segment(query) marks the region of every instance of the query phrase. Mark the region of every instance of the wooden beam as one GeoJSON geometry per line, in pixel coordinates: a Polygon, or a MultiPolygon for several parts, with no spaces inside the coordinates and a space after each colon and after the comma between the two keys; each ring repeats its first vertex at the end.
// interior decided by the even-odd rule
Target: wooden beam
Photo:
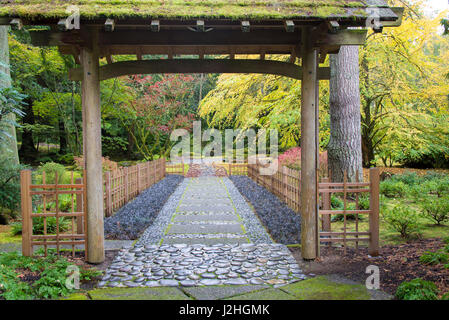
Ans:
{"type": "Polygon", "coordinates": [[[106,32],[110,32],[114,31],[115,27],[115,20],[113,19],[107,19],[104,26],[106,32]]]}
{"type": "Polygon", "coordinates": [[[260,56],[260,60],[265,60],[265,52],[263,51],[261,51],[260,56]]]}
{"type": "Polygon", "coordinates": [[[159,32],[160,30],[160,24],[159,20],[153,20],[152,19],[151,24],[150,30],[153,32],[159,32]]]}
{"type": "Polygon", "coordinates": [[[23,23],[21,19],[13,19],[10,21],[11,29],[14,30],[21,30],[23,27],[23,23]]]}
{"type": "MultiPolygon", "coordinates": [[[[93,49],[81,48],[81,60],[84,71],[82,74],[82,102],[84,111],[85,137],[84,143],[85,147],[85,152],[84,156],[86,163],[87,208],[88,244],[87,260],[91,263],[102,263],[105,258],[104,248],[103,195],[103,181],[101,143],[101,122],[100,99],[99,60],[98,48],[94,45],[93,49]]],[[[96,32],[92,32],[92,38],[94,43],[97,36],[96,32]]]]}
{"type": "MultiPolygon", "coordinates": [[[[116,62],[108,65],[104,65],[99,68],[100,80],[104,80],[125,75],[140,74],[171,73],[248,73],[271,74],[285,76],[299,80],[302,80],[302,71],[301,67],[294,64],[279,61],[267,60],[252,60],[236,59],[232,60],[224,59],[206,59],[202,60],[188,59],[169,60],[145,60],[116,62]]],[[[81,81],[83,77],[83,68],[78,68],[69,70],[69,80],[81,81]]],[[[322,67],[318,71],[318,76],[319,80],[328,80],[330,77],[330,69],[322,67]]]]}
{"type": "Polygon", "coordinates": [[[401,26],[403,18],[404,11],[404,7],[391,7],[393,8],[390,8],[398,17],[399,18],[395,21],[382,21],[383,26],[386,27],[397,27],[401,26]]]}
{"type": "Polygon", "coordinates": [[[248,21],[241,21],[241,31],[244,32],[250,32],[250,22],[248,21]]]}
{"type": "Polygon", "coordinates": [[[66,17],[66,19],[60,19],[57,24],[57,28],[59,31],[63,31],[64,32],[68,30],[69,28],[69,21],[66,17]]]}
{"type": "MultiPolygon", "coordinates": [[[[215,29],[209,32],[200,33],[187,30],[160,30],[160,32],[153,32],[149,30],[130,30],[116,29],[113,33],[109,32],[100,32],[100,37],[99,42],[100,46],[112,46],[116,45],[123,46],[143,46],[147,45],[164,46],[218,46],[243,45],[241,46],[254,45],[268,46],[275,45],[296,45],[299,43],[300,35],[299,31],[285,33],[283,29],[269,30],[264,30],[256,29],[249,32],[242,32],[239,30],[221,30],[215,29]]],[[[49,30],[30,31],[31,41],[34,46],[54,46],[78,44],[79,45],[88,45],[90,40],[88,34],[83,33],[83,29],[79,30],[73,30],[69,33],[49,30]]],[[[324,40],[333,41],[329,38],[324,40]]]]}
{"type": "Polygon", "coordinates": [[[317,31],[313,37],[315,39],[314,44],[315,47],[327,47],[349,45],[362,45],[365,43],[367,32],[367,30],[359,29],[343,29],[345,30],[340,30],[333,34],[327,32],[317,31]]]}
{"type": "Polygon", "coordinates": [[[301,211],[301,247],[303,260],[312,260],[318,257],[318,248],[317,203],[317,169],[316,164],[317,160],[316,131],[316,95],[318,75],[317,60],[317,51],[313,45],[313,36],[310,27],[304,27],[302,33],[302,64],[303,70],[301,88],[301,149],[304,154],[301,158],[301,191],[300,195],[301,211]]]}
{"type": "Polygon", "coordinates": [[[142,51],[140,47],[138,47],[137,46],[136,51],[137,60],[142,60],[142,51]]]}
{"type": "Polygon", "coordinates": [[[340,29],[340,24],[336,21],[328,21],[328,24],[329,32],[333,34],[337,33],[340,29]]]}
{"type": "Polygon", "coordinates": [[[196,23],[196,30],[199,32],[205,32],[205,25],[204,20],[197,20],[196,23]]]}
{"type": "Polygon", "coordinates": [[[285,23],[285,28],[286,32],[294,32],[295,30],[295,25],[293,21],[291,20],[286,20],[285,23]]]}

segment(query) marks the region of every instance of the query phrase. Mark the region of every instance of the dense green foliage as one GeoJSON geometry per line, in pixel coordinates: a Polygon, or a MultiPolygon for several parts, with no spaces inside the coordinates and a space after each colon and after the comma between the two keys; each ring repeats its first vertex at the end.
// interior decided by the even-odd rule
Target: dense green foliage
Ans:
{"type": "Polygon", "coordinates": [[[438,300],[438,290],[435,284],[429,281],[426,281],[418,278],[410,281],[401,283],[398,287],[395,295],[397,299],[404,300],[438,300]]]}
{"type": "MultiPolygon", "coordinates": [[[[10,253],[0,253],[0,297],[9,300],[49,299],[53,299],[70,294],[74,289],[67,288],[66,284],[66,280],[69,275],[66,269],[73,264],[63,257],[58,257],[52,253],[45,257],[34,258],[30,257],[25,257],[15,252],[10,253]],[[31,282],[24,280],[19,275],[25,272],[37,275],[36,280],[31,282]]],[[[84,280],[88,280],[101,274],[95,269],[88,269],[80,268],[80,281],[84,280]]]]}

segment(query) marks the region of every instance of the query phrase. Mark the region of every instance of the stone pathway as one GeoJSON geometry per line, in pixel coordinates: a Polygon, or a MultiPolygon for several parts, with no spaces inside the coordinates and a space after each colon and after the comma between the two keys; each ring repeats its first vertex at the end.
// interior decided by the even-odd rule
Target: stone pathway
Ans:
{"type": "Polygon", "coordinates": [[[135,246],[121,249],[119,253],[101,281],[98,287],[143,287],[176,286],[188,287],[196,286],[235,285],[280,285],[306,279],[286,245],[274,244],[269,235],[260,223],[255,214],[229,179],[211,176],[212,171],[206,169],[204,174],[197,178],[186,178],[169,199],[153,225],[146,230],[135,246]]]}

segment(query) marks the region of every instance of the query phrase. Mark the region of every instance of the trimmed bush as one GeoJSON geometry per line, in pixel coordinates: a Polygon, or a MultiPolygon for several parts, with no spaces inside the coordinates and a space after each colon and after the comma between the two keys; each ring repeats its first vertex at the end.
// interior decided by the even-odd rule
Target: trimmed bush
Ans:
{"type": "Polygon", "coordinates": [[[388,223],[388,227],[392,230],[400,233],[402,238],[409,238],[412,234],[420,232],[419,215],[415,211],[405,207],[400,206],[396,206],[392,209],[386,210],[384,214],[384,220],[388,223]]]}
{"type": "Polygon", "coordinates": [[[65,172],[66,171],[65,167],[61,164],[60,164],[53,162],[49,162],[42,165],[38,168],[38,171],[41,175],[44,171],[45,173],[45,181],[47,184],[51,184],[57,182],[57,183],[61,183],[65,172]],[[54,181],[57,173],[58,179],[58,181],[54,181]]]}
{"type": "Polygon", "coordinates": [[[449,197],[445,198],[441,198],[433,199],[429,198],[425,199],[422,205],[423,210],[422,215],[433,222],[437,225],[441,225],[444,222],[449,221],[449,197]]]}
{"type": "Polygon", "coordinates": [[[398,287],[395,295],[397,299],[404,300],[437,300],[438,298],[437,293],[438,295],[438,290],[436,286],[433,282],[423,280],[419,278],[417,278],[410,281],[401,283],[398,287]]]}
{"type": "Polygon", "coordinates": [[[403,197],[406,193],[407,189],[407,185],[401,181],[387,180],[386,180],[380,183],[380,193],[390,198],[399,198],[403,197]]]}

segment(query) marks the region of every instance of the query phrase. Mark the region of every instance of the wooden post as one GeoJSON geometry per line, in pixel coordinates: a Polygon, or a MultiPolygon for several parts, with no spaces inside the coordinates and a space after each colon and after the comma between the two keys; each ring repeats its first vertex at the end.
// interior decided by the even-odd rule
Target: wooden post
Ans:
{"type": "Polygon", "coordinates": [[[112,199],[111,180],[111,172],[107,171],[104,173],[105,185],[105,193],[106,197],[105,202],[106,206],[105,211],[107,217],[111,216],[113,210],[112,205],[112,199]]]}
{"type": "Polygon", "coordinates": [[[316,133],[316,93],[317,71],[317,50],[313,47],[311,35],[312,31],[311,27],[304,27],[302,31],[302,65],[303,71],[301,87],[301,152],[301,189],[300,198],[302,219],[301,240],[302,257],[306,260],[311,260],[316,258],[318,254],[317,219],[317,192],[316,169],[317,158],[316,141],[315,137],[316,133]]]}
{"type": "Polygon", "coordinates": [[[81,47],[81,61],[83,69],[82,102],[85,116],[83,120],[85,127],[84,143],[85,149],[87,201],[87,208],[88,250],[87,254],[88,262],[93,263],[101,263],[105,260],[104,247],[104,221],[103,198],[103,181],[101,151],[101,123],[100,100],[99,62],[98,45],[98,34],[95,29],[91,34],[92,44],[90,48],[86,47],[81,47]]]}
{"type": "Polygon", "coordinates": [[[129,188],[128,184],[129,180],[129,174],[128,176],[129,170],[128,166],[127,168],[126,166],[124,169],[124,189],[125,193],[124,198],[125,198],[125,202],[126,204],[129,200],[129,188]]]}
{"type": "Polygon", "coordinates": [[[140,164],[137,164],[137,192],[138,190],[137,194],[140,194],[141,192],[140,173],[141,172],[140,169],[140,164]]]}
{"type": "MultiPolygon", "coordinates": [[[[83,212],[84,214],[83,194],[78,194],[77,192],[76,197],[76,212],[83,212]]],[[[77,234],[83,234],[84,224],[83,218],[82,216],[78,216],[77,218],[76,216],[77,228],[77,234]]],[[[75,180],[75,184],[82,184],[83,182],[84,181],[80,178],[79,178],[75,180]]]]}
{"type": "MultiPolygon", "coordinates": [[[[323,231],[328,232],[332,231],[331,230],[331,215],[322,215],[322,227],[323,231]]],[[[329,210],[331,209],[330,194],[329,192],[326,192],[322,194],[322,202],[323,210],[329,210]]],[[[322,181],[323,183],[327,183],[329,182],[329,178],[323,178],[322,181]]],[[[326,187],[327,190],[330,187],[326,187]]]]}
{"type": "Polygon", "coordinates": [[[30,193],[31,179],[31,170],[23,170],[20,172],[21,194],[21,202],[22,224],[22,256],[32,256],[33,252],[33,248],[31,244],[32,228],[32,201],[30,193]]]}
{"type": "Polygon", "coordinates": [[[369,226],[370,234],[370,239],[368,251],[371,256],[379,256],[379,182],[380,184],[379,168],[371,168],[369,173],[370,177],[370,212],[369,220],[370,228],[369,226]]]}

